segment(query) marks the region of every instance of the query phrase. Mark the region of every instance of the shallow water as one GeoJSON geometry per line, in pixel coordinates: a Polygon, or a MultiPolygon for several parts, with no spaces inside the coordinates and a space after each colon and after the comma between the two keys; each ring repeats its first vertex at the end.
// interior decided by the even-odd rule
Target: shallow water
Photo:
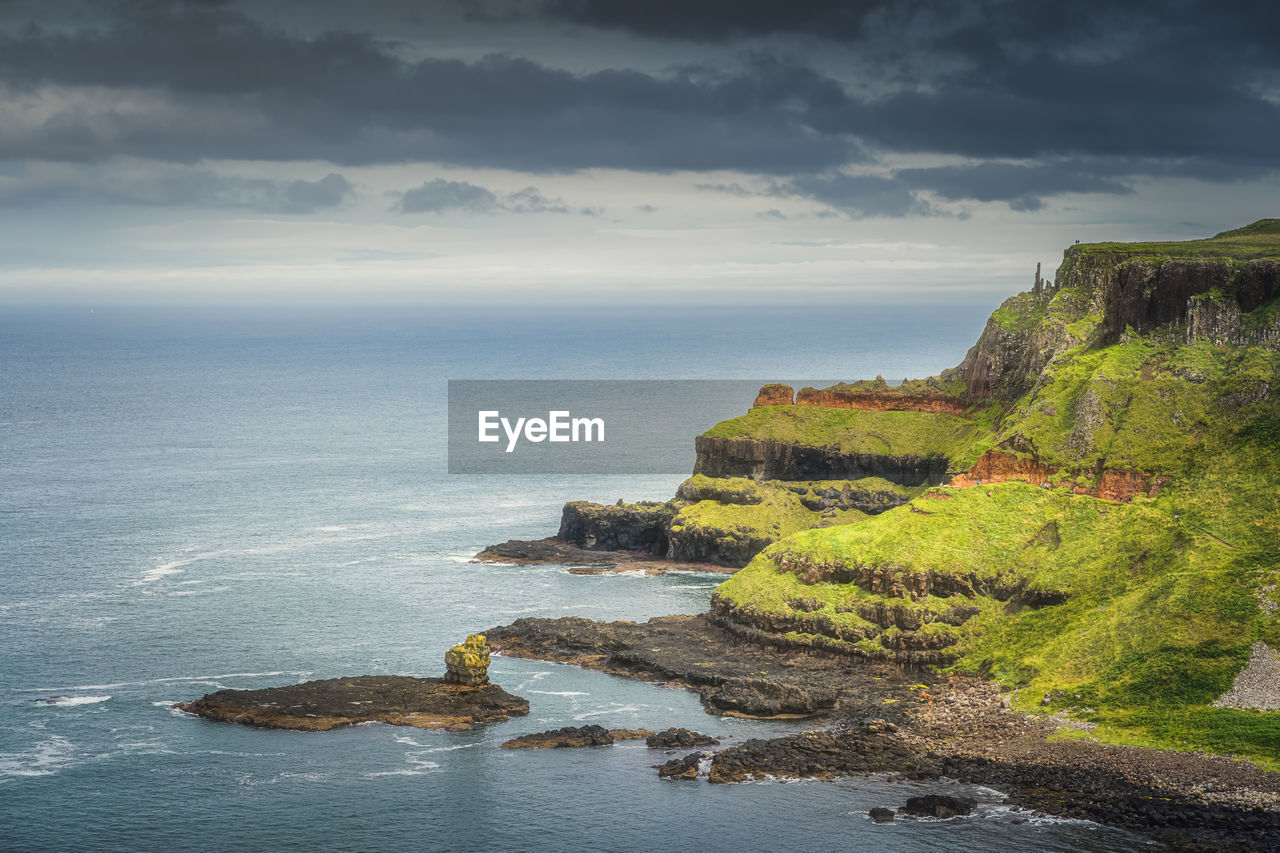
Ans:
{"type": "Polygon", "coordinates": [[[724,786],[659,781],[652,766],[668,758],[635,742],[588,750],[506,752],[496,745],[518,734],[585,722],[628,728],[680,725],[737,739],[796,729],[797,725],[709,717],[692,694],[557,665],[496,658],[492,678],[532,702],[531,716],[461,734],[372,725],[321,734],[262,731],[203,721],[169,707],[216,689],[256,687],[360,673],[440,674],[444,650],[467,633],[528,615],[637,619],[705,609],[716,575],[574,576],[557,567],[476,566],[466,559],[486,543],[552,533],[564,500],[666,499],[679,477],[448,477],[444,472],[444,381],[451,377],[717,378],[815,376],[925,375],[958,361],[981,327],[982,314],[934,307],[903,323],[900,312],[662,311],[491,315],[418,311],[8,311],[0,326],[0,848],[20,850],[210,849],[637,850],[687,846],[718,850],[1147,850],[1153,845],[1094,824],[1038,819],[1019,824],[993,791],[971,818],[872,824],[866,809],[897,805],[924,786],[878,778],[724,786]]]}

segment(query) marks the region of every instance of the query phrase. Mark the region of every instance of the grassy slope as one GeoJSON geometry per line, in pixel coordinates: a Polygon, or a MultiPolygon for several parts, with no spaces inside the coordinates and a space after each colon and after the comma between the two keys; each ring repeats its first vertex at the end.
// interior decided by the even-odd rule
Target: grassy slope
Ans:
{"type": "Polygon", "coordinates": [[[890,411],[886,412],[791,405],[753,408],[748,414],[720,423],[704,434],[712,437],[766,439],[817,446],[833,447],[844,453],[866,453],[892,456],[947,457],[958,470],[967,469],[990,445],[993,410],[980,408],[971,419],[939,414],[890,411]]]}
{"type": "Polygon", "coordinates": [[[816,488],[842,488],[847,485],[859,491],[891,491],[905,495],[904,488],[877,478],[849,481],[829,481],[783,484],[772,482],[757,483],[745,478],[712,478],[695,474],[681,488],[682,493],[691,485],[698,493],[709,496],[683,507],[672,521],[672,530],[676,532],[691,528],[701,528],[722,536],[737,538],[754,536],[777,540],[810,528],[834,524],[847,525],[864,519],[867,515],[856,510],[838,510],[826,514],[806,508],[795,490],[786,486],[816,488]]]}

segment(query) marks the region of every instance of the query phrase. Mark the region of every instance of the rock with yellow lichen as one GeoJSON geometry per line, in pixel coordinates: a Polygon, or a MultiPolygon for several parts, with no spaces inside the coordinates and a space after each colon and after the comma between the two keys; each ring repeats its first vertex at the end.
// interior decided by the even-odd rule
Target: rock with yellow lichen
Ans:
{"type": "Polygon", "coordinates": [[[488,671],[490,660],[490,650],[486,637],[482,634],[471,634],[466,641],[449,649],[445,656],[446,668],[445,680],[450,683],[472,686],[489,684],[488,671]]]}

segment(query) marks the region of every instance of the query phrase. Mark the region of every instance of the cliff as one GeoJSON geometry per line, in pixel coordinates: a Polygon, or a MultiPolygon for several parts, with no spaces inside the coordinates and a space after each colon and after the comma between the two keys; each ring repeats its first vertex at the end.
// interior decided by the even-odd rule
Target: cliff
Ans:
{"type": "MultiPolygon", "coordinates": [[[[703,472],[808,476],[871,452],[884,475],[907,481],[917,470],[886,461],[904,455],[945,459],[943,486],[932,468],[907,504],[849,524],[800,531],[769,546],[714,593],[712,616],[727,629],[774,643],[985,675],[1016,689],[1015,705],[1072,714],[1096,727],[1094,736],[1162,746],[1209,748],[1274,761],[1280,718],[1229,707],[1252,659],[1280,648],[1280,561],[1280,284],[1280,220],[1267,221],[1188,243],[1074,245],[1067,250],[1052,286],[1013,296],[997,309],[963,362],[933,381],[967,406],[961,415],[772,405],[716,427],[699,440],[699,467],[703,472]]],[[[1260,709],[1280,695],[1275,685],[1253,700],[1260,709]]],[[[829,402],[842,396],[835,391],[809,398],[829,402]]]]}
{"type": "Polygon", "coordinates": [[[978,341],[959,366],[942,374],[944,379],[964,382],[969,398],[1014,400],[1031,390],[1054,362],[1078,346],[1103,347],[1121,341],[1127,335],[1153,333],[1194,343],[1202,339],[1221,344],[1276,346],[1280,341],[1280,314],[1270,308],[1280,290],[1280,220],[1268,219],[1202,240],[1184,242],[1079,244],[1067,248],[1050,290],[1024,293],[1011,297],[994,312],[978,341]]]}

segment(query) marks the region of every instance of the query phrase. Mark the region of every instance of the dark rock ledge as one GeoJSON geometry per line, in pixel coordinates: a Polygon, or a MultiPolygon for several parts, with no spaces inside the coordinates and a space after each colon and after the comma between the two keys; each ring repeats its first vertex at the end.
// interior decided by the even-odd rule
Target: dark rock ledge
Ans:
{"type": "Polygon", "coordinates": [[[175,705],[180,709],[212,720],[232,722],[263,728],[324,731],[365,722],[376,722],[430,729],[465,730],[477,724],[504,721],[510,717],[529,714],[529,702],[493,684],[470,686],[450,683],[440,678],[366,675],[352,678],[336,678],[257,690],[221,690],[191,702],[175,705]]]}
{"type": "Polygon", "coordinates": [[[617,741],[642,739],[652,737],[654,732],[644,729],[606,729],[600,725],[590,724],[577,727],[567,727],[543,732],[524,735],[505,742],[500,747],[504,749],[541,749],[570,748],[611,745],[617,741]]]}
{"type": "Polygon", "coordinates": [[[464,730],[481,723],[498,722],[529,713],[529,702],[489,682],[490,648],[484,635],[472,635],[445,654],[446,672],[444,679],[386,675],[328,679],[257,690],[220,690],[188,703],[179,703],[174,707],[212,720],[233,722],[257,727],[321,732],[369,721],[431,729],[464,730]]]}
{"type": "Polygon", "coordinates": [[[732,574],[736,568],[710,564],[663,559],[650,552],[635,550],[599,550],[583,548],[556,537],[549,537],[539,540],[513,540],[490,546],[473,556],[473,561],[484,563],[545,564],[568,566],[572,574],[603,574],[638,571],[656,575],[674,571],[697,572],[710,572],[732,574]]]}

